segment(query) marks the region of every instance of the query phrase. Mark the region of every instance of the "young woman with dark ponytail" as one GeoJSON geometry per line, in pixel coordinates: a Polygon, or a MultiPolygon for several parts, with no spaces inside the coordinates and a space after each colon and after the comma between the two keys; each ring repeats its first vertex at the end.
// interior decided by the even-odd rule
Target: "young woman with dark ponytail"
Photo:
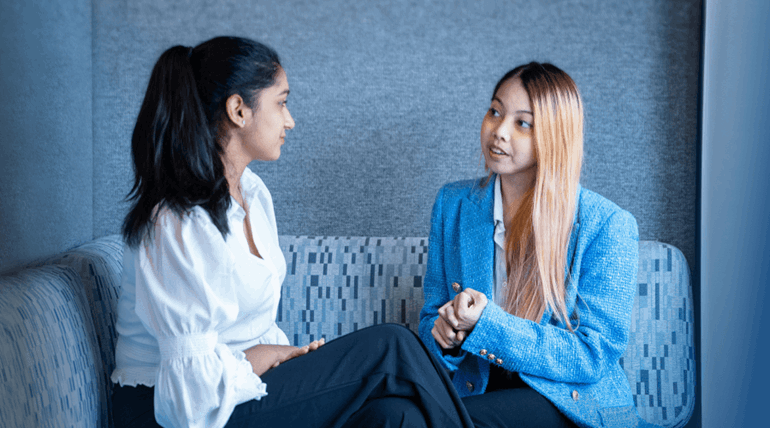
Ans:
{"type": "Polygon", "coordinates": [[[628,339],[638,260],[638,231],[634,217],[607,199],[579,186],[583,152],[583,107],[578,88],[568,74],[553,65],[534,62],[514,68],[498,81],[481,125],[480,143],[489,175],[480,179],[447,184],[439,192],[433,208],[427,271],[424,283],[425,303],[421,313],[420,337],[453,376],[453,381],[476,427],[629,427],[646,424],[636,412],[628,380],[619,362],[628,339]]]}
{"type": "Polygon", "coordinates": [[[292,346],[274,322],[287,265],[279,246],[271,196],[261,179],[246,166],[254,160],[277,160],[286,134],[295,125],[285,102],[290,92],[287,77],[274,50],[246,38],[218,37],[192,48],[175,46],[163,53],[154,67],[132,137],[135,180],[130,196],[132,205],[123,225],[125,243],[123,284],[118,306],[116,364],[114,373],[113,416],[115,427],[329,427],[394,426],[472,427],[458,395],[437,359],[429,354],[415,335],[403,327],[387,325],[362,330],[324,344],[322,339],[299,348],[292,346]]]}

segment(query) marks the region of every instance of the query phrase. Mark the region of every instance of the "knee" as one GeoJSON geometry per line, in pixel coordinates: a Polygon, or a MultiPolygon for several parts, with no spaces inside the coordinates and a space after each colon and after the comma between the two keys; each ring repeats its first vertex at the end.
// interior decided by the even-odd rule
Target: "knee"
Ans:
{"type": "Polygon", "coordinates": [[[406,327],[398,324],[383,324],[372,327],[376,332],[377,336],[388,338],[401,342],[405,342],[410,343],[419,340],[415,333],[406,327]]]}
{"type": "Polygon", "coordinates": [[[383,397],[371,401],[359,412],[357,421],[363,426],[372,427],[419,427],[426,426],[425,419],[419,407],[412,401],[406,398],[400,397],[383,397]]]}
{"type": "Polygon", "coordinates": [[[350,335],[351,346],[366,350],[367,355],[371,355],[372,352],[380,352],[384,355],[402,355],[406,350],[413,351],[421,348],[422,345],[418,337],[410,330],[403,326],[395,324],[380,324],[359,331],[350,335]]]}

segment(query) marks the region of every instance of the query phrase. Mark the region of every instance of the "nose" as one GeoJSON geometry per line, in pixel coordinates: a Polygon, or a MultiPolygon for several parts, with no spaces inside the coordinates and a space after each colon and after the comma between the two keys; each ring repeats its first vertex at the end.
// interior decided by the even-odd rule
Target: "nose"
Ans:
{"type": "Polygon", "coordinates": [[[510,141],[510,125],[508,120],[501,120],[498,124],[493,130],[493,133],[496,138],[506,142],[510,141]]]}
{"type": "Polygon", "coordinates": [[[295,123],[291,114],[288,109],[286,107],[284,117],[285,115],[285,123],[284,125],[286,129],[293,129],[295,125],[295,123]]]}

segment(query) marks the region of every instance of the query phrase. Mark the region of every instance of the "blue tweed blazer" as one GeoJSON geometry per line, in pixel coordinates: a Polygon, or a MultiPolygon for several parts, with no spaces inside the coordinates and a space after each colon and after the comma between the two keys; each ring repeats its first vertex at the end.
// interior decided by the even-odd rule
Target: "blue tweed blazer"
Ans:
{"type": "Polygon", "coordinates": [[[512,316],[493,302],[494,225],[493,220],[494,178],[483,188],[479,179],[446,184],[438,193],[432,213],[427,272],[424,283],[425,303],[420,315],[419,333],[422,340],[452,374],[453,383],[461,396],[483,394],[487,386],[491,364],[499,364],[507,370],[519,373],[523,381],[546,397],[579,426],[614,427],[648,426],[636,412],[627,378],[619,363],[627,344],[638,264],[638,236],[637,223],[632,215],[596,193],[580,188],[578,205],[569,243],[567,266],[569,272],[566,298],[568,313],[577,312],[580,321],[572,334],[547,311],[539,323],[512,316]],[[438,308],[468,287],[487,294],[489,301],[473,331],[465,340],[457,356],[444,355],[431,334],[438,308]]]}

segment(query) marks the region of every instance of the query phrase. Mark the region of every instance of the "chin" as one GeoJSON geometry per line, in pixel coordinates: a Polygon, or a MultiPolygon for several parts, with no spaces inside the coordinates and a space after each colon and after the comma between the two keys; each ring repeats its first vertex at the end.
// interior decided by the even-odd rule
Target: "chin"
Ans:
{"type": "Polygon", "coordinates": [[[514,168],[506,168],[494,163],[495,162],[487,162],[487,169],[492,172],[496,174],[501,176],[513,174],[516,172],[514,168]]]}

